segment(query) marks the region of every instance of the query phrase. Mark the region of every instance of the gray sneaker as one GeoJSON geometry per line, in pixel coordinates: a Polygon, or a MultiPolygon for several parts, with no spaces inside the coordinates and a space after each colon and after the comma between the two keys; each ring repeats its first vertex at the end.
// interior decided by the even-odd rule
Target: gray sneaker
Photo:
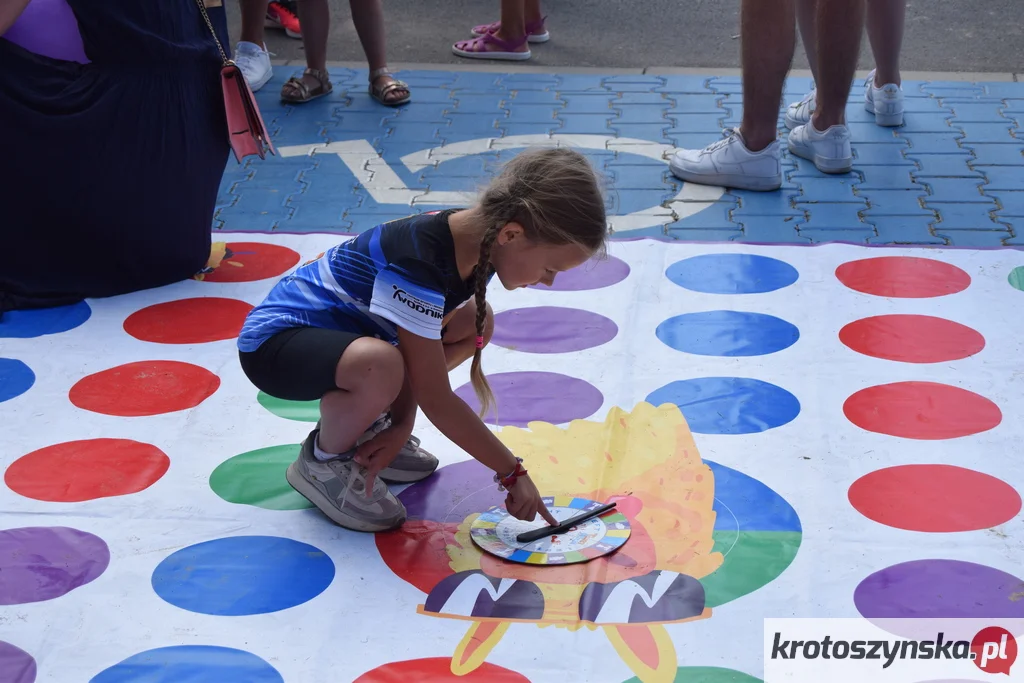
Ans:
{"type": "MultiPolygon", "coordinates": [[[[438,458],[420,446],[420,438],[411,435],[390,465],[379,473],[379,477],[386,482],[400,484],[413,483],[428,478],[439,466],[438,458]]],[[[357,446],[374,438],[377,434],[391,426],[391,415],[387,412],[381,414],[377,419],[357,440],[357,446]]],[[[317,428],[321,425],[318,421],[317,428]]]]}
{"type": "Polygon", "coordinates": [[[315,428],[302,443],[299,457],[287,468],[286,477],[290,485],[336,523],[351,530],[367,532],[380,532],[396,529],[404,524],[407,514],[403,504],[392,494],[380,477],[375,480],[370,498],[366,497],[366,482],[363,468],[352,460],[354,450],[327,461],[318,460],[314,455],[313,446],[319,430],[315,428]]]}
{"type": "Polygon", "coordinates": [[[411,436],[389,466],[381,471],[379,476],[386,481],[393,483],[411,483],[420,481],[430,476],[437,468],[439,464],[438,458],[420,447],[420,441],[416,436],[411,436]]]}

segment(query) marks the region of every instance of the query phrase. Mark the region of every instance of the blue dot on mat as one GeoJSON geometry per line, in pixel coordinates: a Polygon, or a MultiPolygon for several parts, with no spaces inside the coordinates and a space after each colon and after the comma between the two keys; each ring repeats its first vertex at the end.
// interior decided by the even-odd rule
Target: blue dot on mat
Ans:
{"type": "Polygon", "coordinates": [[[705,377],[672,382],[651,393],[646,400],[656,406],[668,403],[677,405],[693,432],[704,434],[746,434],[762,432],[786,424],[796,418],[800,411],[800,403],[793,394],[773,384],[750,378],[728,377],[705,377]]]}
{"type": "Polygon", "coordinates": [[[236,536],[207,541],[181,549],[163,560],[154,571],[152,578],[153,590],[164,600],[180,608],[199,613],[222,616],[237,616],[270,613],[299,605],[317,596],[329,586],[335,576],[335,567],[331,559],[317,547],[286,538],[267,536],[236,536]]]}
{"type": "Polygon", "coordinates": [[[675,263],[666,270],[666,277],[675,284],[693,291],[716,294],[744,294],[769,292],[789,286],[796,282],[799,276],[798,271],[789,264],[774,258],[750,254],[707,254],[692,257],[675,263]]]}
{"type": "Polygon", "coordinates": [[[35,374],[26,364],[19,360],[4,358],[0,358],[0,402],[7,401],[24,393],[33,386],[35,379],[35,374]]]}
{"type": "Polygon", "coordinates": [[[664,343],[675,350],[698,355],[735,357],[764,355],[776,352],[793,345],[799,338],[799,329],[787,321],[765,314],[746,312],[719,310],[685,314],[668,319],[661,323],[656,330],[657,337],[664,343]]]}
{"type": "Polygon", "coordinates": [[[81,325],[91,317],[91,309],[87,303],[83,301],[72,305],[50,308],[10,311],[0,315],[0,338],[32,338],[69,331],[81,325]]]}
{"type": "Polygon", "coordinates": [[[256,655],[240,650],[225,647],[188,645],[158,648],[136,654],[101,672],[92,678],[89,683],[177,683],[184,681],[191,683],[283,683],[283,677],[274,667],[256,655]]]}

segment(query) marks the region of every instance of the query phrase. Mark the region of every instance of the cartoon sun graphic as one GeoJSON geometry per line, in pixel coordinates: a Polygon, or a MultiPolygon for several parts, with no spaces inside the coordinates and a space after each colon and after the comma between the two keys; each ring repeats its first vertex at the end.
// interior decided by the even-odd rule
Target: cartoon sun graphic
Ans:
{"type": "Polygon", "coordinates": [[[524,459],[543,494],[614,502],[633,527],[629,541],[617,552],[582,564],[543,566],[513,563],[480,551],[470,538],[470,526],[480,513],[504,502],[487,471],[473,460],[448,466],[399,495],[409,511],[409,521],[398,531],[376,535],[376,542],[385,562],[398,575],[428,595],[417,612],[435,617],[466,620],[471,624],[452,657],[451,671],[459,676],[477,670],[514,621],[572,630],[601,628],[622,659],[644,683],[673,682],[679,663],[666,625],[710,618],[713,608],[757,589],[775,579],[792,561],[800,544],[801,526],[793,509],[779,495],[754,479],[723,466],[702,461],[684,417],[676,406],[641,403],[630,413],[614,407],[603,422],[575,420],[565,430],[543,422],[531,422],[526,429],[506,427],[498,435],[511,450],[524,459]]]}

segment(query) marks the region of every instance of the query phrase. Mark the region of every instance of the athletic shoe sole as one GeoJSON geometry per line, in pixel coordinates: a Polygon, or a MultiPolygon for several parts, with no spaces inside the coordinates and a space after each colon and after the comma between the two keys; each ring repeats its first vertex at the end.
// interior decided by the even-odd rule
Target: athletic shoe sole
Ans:
{"type": "Polygon", "coordinates": [[[337,508],[298,472],[297,462],[293,462],[286,471],[286,478],[291,487],[308,500],[335,523],[350,530],[371,533],[382,532],[396,529],[402,526],[406,520],[405,514],[396,524],[375,523],[352,517],[337,508]]]}

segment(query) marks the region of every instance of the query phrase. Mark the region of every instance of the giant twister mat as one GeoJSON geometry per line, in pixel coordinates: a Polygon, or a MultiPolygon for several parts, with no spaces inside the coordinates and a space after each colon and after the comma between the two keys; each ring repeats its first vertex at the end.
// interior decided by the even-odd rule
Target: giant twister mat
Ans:
{"type": "MultiPolygon", "coordinates": [[[[645,240],[613,243],[608,257],[561,276],[552,288],[490,292],[498,326],[483,363],[499,398],[497,433],[528,465],[544,495],[615,502],[630,524],[631,538],[617,551],[589,562],[558,566],[512,563],[482,552],[469,538],[472,521],[503,500],[487,472],[420,418],[416,432],[443,463],[432,477],[399,492],[411,516],[402,530],[374,536],[349,532],[332,524],[288,486],[283,473],[318,416],[316,404],[282,402],[255,390],[240,371],[234,341],[244,316],[281,275],[340,239],[332,235],[225,234],[204,274],[174,286],[52,310],[8,314],[0,322],[1,511],[0,567],[0,680],[9,683],[84,681],[182,683],[358,681],[748,683],[764,676],[763,621],[766,617],[1024,617],[1020,458],[1024,255],[1011,251],[671,244],[645,240]]],[[[458,393],[474,404],[465,366],[451,374],[458,393]]]]}

